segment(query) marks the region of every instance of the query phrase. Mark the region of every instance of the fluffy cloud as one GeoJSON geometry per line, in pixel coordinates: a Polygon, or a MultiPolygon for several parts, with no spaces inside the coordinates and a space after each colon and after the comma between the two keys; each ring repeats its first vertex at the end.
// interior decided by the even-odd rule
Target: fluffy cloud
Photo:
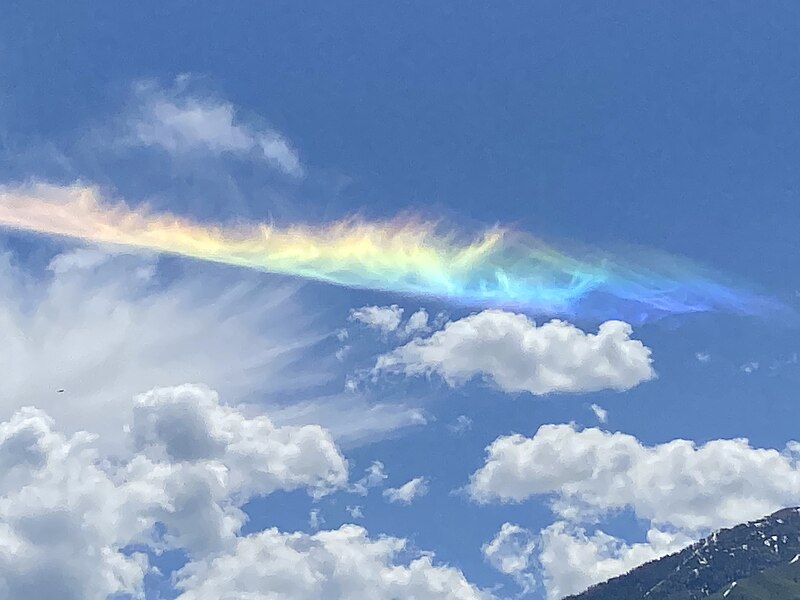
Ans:
{"type": "Polygon", "coordinates": [[[269,163],[287,174],[297,177],[303,175],[303,168],[296,152],[282,135],[272,129],[248,125],[238,118],[234,107],[231,103],[210,98],[194,97],[181,93],[172,93],[158,88],[151,84],[141,84],[138,89],[138,97],[141,101],[139,112],[131,125],[135,140],[140,144],[160,147],[173,154],[178,154],[200,150],[216,154],[225,152],[242,155],[251,155],[269,163]]]}
{"type": "MultiPolygon", "coordinates": [[[[238,535],[246,517],[241,507],[252,496],[301,487],[316,496],[347,485],[347,466],[329,433],[317,426],[276,426],[264,415],[251,416],[221,403],[214,392],[203,386],[185,385],[151,391],[133,399],[132,423],[118,435],[126,452],[108,455],[96,436],[81,432],[68,436],[56,430],[54,421],[40,409],[22,408],[0,425],[0,597],[31,599],[102,600],[117,594],[143,600],[143,580],[149,568],[147,554],[128,551],[129,546],[184,550],[190,560],[175,578],[183,600],[210,598],[314,598],[337,595],[354,598],[475,599],[490,597],[467,582],[459,570],[434,564],[430,554],[414,552],[410,560],[405,540],[385,537],[370,538],[365,530],[352,525],[311,535],[270,530],[245,537],[238,535]]],[[[369,469],[364,486],[384,480],[381,466],[369,469]]]]}
{"type": "Polygon", "coordinates": [[[392,503],[410,504],[415,499],[426,495],[428,491],[428,482],[426,478],[422,477],[417,477],[397,488],[390,488],[385,490],[383,494],[386,499],[392,503]]]}
{"type": "Polygon", "coordinates": [[[409,317],[404,328],[404,332],[408,336],[423,332],[428,331],[428,325],[429,315],[425,309],[420,309],[409,317]]]}
{"type": "Polygon", "coordinates": [[[511,576],[526,594],[534,589],[536,581],[532,572],[535,552],[537,544],[532,532],[517,525],[505,522],[493,539],[482,547],[482,553],[491,566],[503,574],[511,576]]]}
{"type": "Polygon", "coordinates": [[[794,502],[800,493],[800,444],[791,441],[784,451],[754,448],[745,439],[713,440],[701,446],[681,439],[649,447],[630,435],[590,428],[580,431],[573,425],[544,425],[531,437],[512,435],[499,437],[488,448],[484,466],[473,474],[467,490],[476,501],[521,501],[536,495],[549,496],[560,520],[540,532],[536,539],[536,568],[531,568],[531,546],[525,543],[524,530],[507,524],[484,549],[485,557],[499,570],[513,577],[525,589],[534,578],[541,578],[551,600],[582,591],[592,584],[617,576],[645,562],[678,550],[710,530],[761,517],[794,502]],[[650,522],[646,542],[630,544],[598,530],[590,533],[578,524],[629,508],[637,518],[650,522]]]}
{"type": "Polygon", "coordinates": [[[408,563],[395,560],[406,547],[406,540],[390,537],[371,539],[363,528],[353,525],[344,525],[340,529],[320,532],[310,535],[303,533],[284,533],[271,529],[239,539],[231,551],[209,560],[190,563],[177,574],[178,600],[217,600],[221,598],[233,598],[315,600],[319,598],[346,598],[354,600],[477,600],[491,597],[470,584],[459,571],[451,567],[435,565],[429,555],[416,555],[408,563]]]}
{"type": "Polygon", "coordinates": [[[39,600],[62,598],[69,600],[103,599],[112,594],[126,592],[142,598],[142,584],[148,561],[141,555],[126,556],[119,550],[126,544],[136,539],[149,521],[138,522],[139,510],[134,513],[127,510],[131,505],[143,506],[139,496],[149,496],[152,490],[134,490],[129,484],[116,482],[96,465],[97,456],[91,446],[92,437],[82,433],[68,438],[54,430],[52,421],[43,411],[25,407],[0,426],[0,593],[0,597],[39,600]]]}
{"type": "Polygon", "coordinates": [[[378,358],[373,372],[399,372],[410,376],[438,374],[451,386],[462,384],[478,375],[491,380],[501,389],[508,392],[527,392],[538,395],[554,392],[586,392],[604,389],[626,390],[655,376],[651,365],[650,350],[639,341],[630,338],[632,331],[630,325],[617,321],[609,321],[601,325],[597,334],[588,334],[568,323],[556,320],[538,326],[526,316],[498,310],[487,310],[446,324],[443,329],[424,339],[418,338],[378,358]]]}
{"type": "Polygon", "coordinates": [[[694,540],[682,534],[676,534],[654,529],[648,530],[646,542],[631,544],[600,531],[588,535],[585,530],[560,521],[543,530],[539,537],[540,551],[538,559],[548,600],[556,600],[570,594],[578,593],[595,584],[625,573],[639,565],[682,549],[694,540]]]}
{"type": "Polygon", "coordinates": [[[389,306],[366,306],[356,309],[351,310],[350,316],[350,320],[361,322],[371,328],[380,330],[384,334],[388,334],[397,330],[401,322],[404,310],[396,305],[389,306]]]}
{"type": "MultiPolygon", "coordinates": [[[[475,600],[491,597],[469,583],[458,569],[434,564],[430,554],[408,551],[405,540],[388,537],[370,538],[364,529],[352,525],[313,534],[280,532],[273,529],[243,537],[238,534],[245,517],[240,508],[250,496],[304,487],[314,496],[346,483],[346,463],[326,432],[318,427],[277,427],[262,415],[251,417],[220,403],[215,393],[205,387],[185,385],[146,393],[135,399],[133,426],[125,436],[131,453],[111,458],[98,451],[97,438],[84,432],[68,436],[58,432],[48,414],[33,408],[23,408],[0,426],[0,597],[31,599],[102,600],[117,594],[143,599],[143,581],[149,567],[147,555],[127,552],[125,547],[145,545],[155,549],[182,548],[190,560],[174,577],[181,599],[359,597],[368,589],[372,598],[430,600],[475,600]]],[[[382,469],[372,469],[367,479],[382,480],[382,469]]],[[[323,524],[318,513],[311,513],[315,527],[323,524]]]]}
{"type": "Polygon", "coordinates": [[[276,427],[266,416],[246,417],[237,410],[220,404],[216,393],[203,386],[185,385],[168,389],[158,389],[140,396],[135,403],[133,434],[139,451],[150,458],[172,462],[217,461],[226,468],[229,490],[239,494],[270,493],[278,489],[288,490],[303,487],[311,488],[317,496],[344,486],[347,480],[347,465],[328,432],[316,425],[276,427]]]}
{"type": "Polygon", "coordinates": [[[648,447],[633,436],[590,428],[580,431],[571,425],[544,425],[530,438],[519,435],[501,436],[488,447],[484,466],[472,475],[468,490],[474,499],[484,502],[493,500],[520,501],[535,495],[554,495],[553,508],[566,519],[577,519],[630,507],[637,516],[658,524],[668,524],[686,531],[698,531],[728,526],[764,515],[795,502],[800,494],[800,467],[793,443],[784,451],[751,447],[746,439],[713,440],[699,446],[690,441],[680,439],[648,447]]]}
{"type": "Polygon", "coordinates": [[[376,487],[381,486],[387,477],[383,463],[379,461],[375,461],[367,468],[364,476],[352,485],[351,491],[361,495],[367,495],[369,489],[376,487]]]}
{"type": "MultiPolygon", "coordinates": [[[[99,451],[96,437],[82,432],[68,437],[55,429],[53,420],[39,409],[23,408],[0,426],[0,596],[43,600],[55,597],[71,600],[103,600],[117,593],[143,599],[143,579],[149,568],[147,555],[127,552],[128,545],[148,546],[155,550],[182,548],[191,559],[175,578],[182,600],[229,597],[290,598],[346,597],[472,600],[490,597],[467,582],[459,570],[434,564],[430,555],[414,552],[410,560],[405,540],[385,537],[371,539],[363,528],[350,525],[312,535],[269,530],[243,537],[238,533],[246,517],[239,507],[252,496],[304,486],[313,496],[346,483],[346,463],[326,432],[318,427],[277,427],[262,415],[250,417],[220,403],[215,393],[204,387],[187,385],[147,392],[135,399],[134,420],[125,441],[131,452],[111,458],[99,451]]],[[[323,524],[317,512],[315,526],[323,524]]]]}
{"type": "Polygon", "coordinates": [[[327,432],[317,426],[295,427],[276,427],[263,415],[248,418],[234,409],[219,404],[216,394],[207,388],[185,385],[172,388],[155,390],[136,398],[131,440],[136,452],[131,460],[115,475],[121,480],[151,491],[147,502],[131,508],[133,514],[148,515],[151,522],[161,522],[167,527],[164,542],[171,547],[183,548],[194,556],[222,550],[234,540],[246,517],[239,508],[252,496],[268,494],[278,490],[305,488],[316,497],[345,484],[347,479],[346,463],[327,432]]]}

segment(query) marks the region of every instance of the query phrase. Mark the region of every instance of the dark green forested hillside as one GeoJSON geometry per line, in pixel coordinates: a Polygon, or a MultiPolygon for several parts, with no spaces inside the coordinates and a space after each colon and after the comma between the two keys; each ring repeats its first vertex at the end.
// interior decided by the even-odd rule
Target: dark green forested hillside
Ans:
{"type": "Polygon", "coordinates": [[[800,561],[792,564],[770,569],[749,578],[730,584],[718,592],[709,597],[708,600],[796,600],[800,599],[800,561]]]}

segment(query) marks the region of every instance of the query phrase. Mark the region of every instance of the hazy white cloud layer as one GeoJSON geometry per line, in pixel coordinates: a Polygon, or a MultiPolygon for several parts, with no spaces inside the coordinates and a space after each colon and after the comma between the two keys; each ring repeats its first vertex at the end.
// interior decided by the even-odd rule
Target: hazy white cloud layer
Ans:
{"type": "Polygon", "coordinates": [[[87,429],[103,435],[103,443],[113,443],[133,413],[131,400],[136,393],[154,387],[201,381],[221,392],[229,402],[304,389],[326,382],[332,375],[321,361],[314,371],[299,361],[322,337],[315,331],[294,286],[263,286],[250,277],[233,282],[212,270],[192,270],[160,278],[153,263],[140,257],[103,255],[99,250],[80,249],[56,256],[49,271],[36,278],[15,263],[9,255],[0,255],[0,329],[3,333],[0,357],[3,373],[0,383],[0,419],[9,417],[20,405],[32,404],[49,412],[67,432],[87,429]]]}
{"type": "Polygon", "coordinates": [[[417,338],[379,357],[374,368],[375,373],[396,372],[411,376],[438,374],[451,386],[460,385],[476,377],[487,379],[505,392],[526,392],[536,395],[558,392],[588,392],[606,389],[626,390],[654,377],[650,349],[631,337],[632,329],[627,323],[616,321],[603,322],[596,334],[586,333],[571,324],[556,319],[539,326],[524,315],[491,309],[450,322],[427,338],[417,338]]]}
{"type": "Polygon", "coordinates": [[[7,418],[21,405],[34,405],[49,412],[67,433],[86,429],[100,434],[103,445],[117,445],[123,426],[131,422],[133,395],[154,387],[201,382],[218,391],[231,405],[246,401],[269,406],[275,422],[296,425],[316,423],[326,426],[338,438],[353,444],[404,426],[426,422],[420,410],[400,402],[384,402],[359,393],[320,395],[319,386],[333,381],[341,367],[333,356],[308,358],[329,335],[308,307],[299,286],[264,276],[256,277],[188,264],[165,275],[154,259],[115,253],[103,248],[81,247],[56,255],[43,273],[34,275],[27,266],[18,265],[10,254],[0,254],[0,330],[4,334],[0,350],[0,419],[7,418]]]}

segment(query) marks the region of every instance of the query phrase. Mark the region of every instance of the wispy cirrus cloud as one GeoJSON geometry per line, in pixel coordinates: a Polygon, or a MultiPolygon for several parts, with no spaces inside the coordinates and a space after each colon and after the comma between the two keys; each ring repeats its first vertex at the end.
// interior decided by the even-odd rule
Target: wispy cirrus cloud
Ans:
{"type": "Polygon", "coordinates": [[[333,391],[343,366],[318,346],[330,337],[298,284],[272,279],[267,286],[260,278],[231,278],[218,270],[190,264],[171,267],[168,274],[153,257],[126,254],[100,247],[70,247],[53,255],[48,267],[39,273],[13,253],[0,253],[0,326],[4,333],[0,364],[6,365],[6,373],[0,382],[0,419],[8,417],[19,406],[34,404],[52,415],[68,433],[88,428],[112,442],[130,416],[128,401],[136,394],[158,386],[202,382],[218,390],[228,401],[269,405],[276,423],[298,425],[312,422],[327,425],[337,438],[354,444],[407,426],[426,422],[422,411],[402,400],[387,402],[364,394],[333,391]]]}
{"type": "Polygon", "coordinates": [[[298,153],[281,133],[271,128],[253,123],[242,117],[231,102],[209,96],[193,95],[186,91],[183,79],[179,78],[175,89],[165,89],[152,82],[141,82],[136,87],[137,107],[129,122],[130,132],[129,143],[160,147],[171,154],[183,154],[200,151],[215,154],[229,153],[264,161],[292,177],[301,177],[304,172],[298,153]]]}

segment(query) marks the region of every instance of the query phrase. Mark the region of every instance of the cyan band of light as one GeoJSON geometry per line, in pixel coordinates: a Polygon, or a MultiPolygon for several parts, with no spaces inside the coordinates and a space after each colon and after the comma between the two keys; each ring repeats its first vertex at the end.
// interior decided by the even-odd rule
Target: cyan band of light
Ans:
{"type": "Polygon", "coordinates": [[[123,202],[107,202],[95,188],[77,186],[62,187],[38,184],[19,188],[0,188],[0,227],[155,251],[359,288],[431,297],[472,306],[500,306],[547,314],[603,313],[639,320],[661,315],[706,311],[724,311],[750,314],[763,311],[770,303],[760,297],[720,282],[718,277],[689,262],[672,257],[653,254],[646,263],[639,257],[633,260],[593,252],[584,256],[569,255],[526,234],[494,227],[463,244],[456,235],[441,233],[435,224],[411,220],[367,221],[354,218],[320,226],[298,225],[282,228],[263,224],[237,225],[228,227],[203,225],[175,215],[153,213],[145,207],[133,208],[123,202]]]}

